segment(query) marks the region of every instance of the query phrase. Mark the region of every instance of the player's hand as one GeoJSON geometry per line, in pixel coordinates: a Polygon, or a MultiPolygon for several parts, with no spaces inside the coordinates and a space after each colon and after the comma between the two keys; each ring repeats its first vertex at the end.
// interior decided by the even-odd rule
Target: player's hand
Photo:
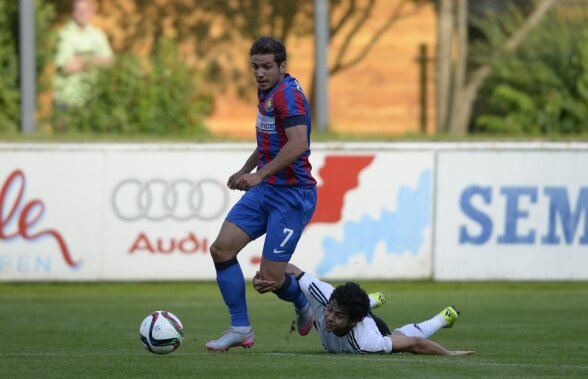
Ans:
{"type": "Polygon", "coordinates": [[[237,172],[230,176],[227,182],[227,186],[232,190],[236,190],[241,189],[237,187],[237,183],[240,177],[244,175],[245,173],[241,170],[237,172]]]}
{"type": "Polygon", "coordinates": [[[80,55],[75,54],[65,68],[65,71],[69,73],[77,73],[83,71],[85,67],[85,63],[83,57],[80,55]]]}
{"type": "Polygon", "coordinates": [[[450,351],[450,355],[455,356],[468,355],[472,355],[477,353],[474,351],[450,351]]]}
{"type": "Polygon", "coordinates": [[[253,286],[256,290],[256,291],[263,294],[269,292],[273,291],[278,288],[277,287],[277,283],[274,281],[264,280],[261,276],[260,272],[258,270],[252,280],[253,284],[253,286]]]}
{"type": "Polygon", "coordinates": [[[235,188],[241,190],[246,191],[257,185],[261,182],[263,178],[257,173],[246,173],[237,179],[235,183],[235,188]]]}

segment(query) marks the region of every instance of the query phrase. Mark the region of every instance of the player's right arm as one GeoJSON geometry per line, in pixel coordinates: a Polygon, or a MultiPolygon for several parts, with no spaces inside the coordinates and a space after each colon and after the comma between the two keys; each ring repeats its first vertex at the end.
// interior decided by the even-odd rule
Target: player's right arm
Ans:
{"type": "Polygon", "coordinates": [[[246,161],[242,168],[228,178],[227,185],[230,189],[245,190],[237,185],[239,178],[243,175],[249,173],[258,166],[259,158],[259,154],[256,148],[246,161]]]}
{"type": "MultiPolygon", "coordinates": [[[[298,281],[301,290],[310,304],[315,318],[315,322],[322,324],[322,317],[324,310],[328,303],[332,292],[334,289],[329,283],[323,282],[304,272],[294,265],[289,263],[286,268],[286,272],[295,276],[298,281]]],[[[259,293],[264,293],[277,290],[276,282],[263,279],[258,271],[253,279],[253,286],[259,293]]]]}
{"type": "Polygon", "coordinates": [[[293,274],[297,279],[301,290],[311,305],[316,315],[317,313],[317,309],[322,309],[326,308],[329,302],[331,294],[335,288],[330,284],[317,279],[310,274],[299,269],[290,271],[290,263],[287,268],[287,272],[293,274]]]}
{"type": "Polygon", "coordinates": [[[55,63],[56,69],[61,72],[67,74],[75,73],[81,71],[81,60],[77,58],[74,50],[74,46],[70,39],[66,29],[62,29],[57,36],[55,63]]]}
{"type": "Polygon", "coordinates": [[[300,268],[289,262],[286,268],[286,273],[292,274],[294,277],[298,278],[303,272],[300,268]]]}

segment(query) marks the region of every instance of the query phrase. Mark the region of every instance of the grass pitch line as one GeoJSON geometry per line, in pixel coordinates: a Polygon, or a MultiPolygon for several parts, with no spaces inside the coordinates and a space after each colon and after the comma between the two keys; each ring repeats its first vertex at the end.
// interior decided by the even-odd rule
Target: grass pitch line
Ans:
{"type": "MultiPolygon", "coordinates": [[[[567,364],[563,365],[558,364],[556,365],[525,363],[470,362],[464,360],[470,358],[462,357],[456,359],[449,357],[438,358],[433,356],[423,359],[418,359],[411,355],[411,358],[406,359],[401,355],[394,355],[391,357],[385,354],[379,355],[361,355],[341,354],[335,355],[322,352],[310,353],[282,352],[257,352],[245,351],[237,353],[240,355],[244,354],[256,356],[269,356],[314,358],[322,360],[329,359],[333,360],[348,359],[381,363],[386,361],[396,364],[400,363],[415,364],[439,364],[475,367],[536,368],[580,369],[584,370],[588,370],[588,365],[571,365],[567,364]]],[[[106,352],[102,353],[90,352],[81,353],[71,352],[12,352],[0,353],[0,357],[35,357],[33,356],[58,357],[64,356],[75,357],[119,356],[143,356],[152,358],[156,356],[141,351],[136,353],[124,353],[116,352],[110,353],[106,352]]],[[[172,356],[211,356],[216,355],[231,354],[230,352],[226,353],[202,352],[183,352],[175,351],[172,356]]]]}
{"type": "Polygon", "coordinates": [[[461,357],[454,359],[458,357],[435,357],[431,356],[424,359],[413,358],[414,356],[406,354],[405,356],[411,356],[411,359],[403,359],[402,355],[394,355],[390,357],[385,354],[377,355],[359,355],[343,354],[335,355],[321,352],[316,354],[300,353],[273,352],[269,353],[264,353],[248,352],[248,354],[275,356],[292,356],[310,358],[318,358],[322,360],[327,359],[354,359],[364,361],[380,362],[393,359],[395,363],[416,363],[420,364],[427,363],[437,363],[451,365],[479,367],[500,367],[545,368],[555,368],[588,369],[588,365],[563,365],[559,364],[555,365],[526,363],[507,363],[485,362],[468,362],[463,360],[476,357],[476,355],[465,357],[461,357]]]}

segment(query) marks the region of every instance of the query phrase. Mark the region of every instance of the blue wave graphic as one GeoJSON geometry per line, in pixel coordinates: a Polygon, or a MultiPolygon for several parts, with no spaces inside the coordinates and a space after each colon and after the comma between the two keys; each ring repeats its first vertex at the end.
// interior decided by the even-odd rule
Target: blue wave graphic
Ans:
{"type": "Polygon", "coordinates": [[[365,255],[367,263],[371,263],[375,253],[375,247],[379,242],[384,241],[387,253],[400,255],[405,252],[416,254],[421,248],[424,241],[424,232],[431,222],[431,196],[432,174],[431,170],[424,170],[420,177],[417,190],[406,186],[401,187],[398,193],[397,202],[398,206],[395,212],[381,210],[381,217],[377,219],[366,215],[356,222],[345,222],[343,242],[327,236],[323,241],[323,250],[325,254],[322,260],[317,266],[316,271],[318,275],[326,274],[337,266],[345,266],[351,257],[357,255],[365,255]]]}

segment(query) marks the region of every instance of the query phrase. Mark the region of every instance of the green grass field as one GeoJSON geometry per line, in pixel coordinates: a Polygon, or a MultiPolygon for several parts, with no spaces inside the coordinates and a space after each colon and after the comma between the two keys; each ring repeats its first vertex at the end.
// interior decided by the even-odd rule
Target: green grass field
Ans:
{"type": "Polygon", "coordinates": [[[588,282],[562,283],[447,283],[413,282],[361,282],[368,291],[381,290],[387,297],[387,304],[376,311],[392,328],[427,319],[449,304],[455,304],[463,311],[454,328],[442,330],[432,338],[450,349],[476,350],[477,355],[461,357],[420,356],[408,354],[380,355],[333,355],[324,352],[314,331],[307,338],[288,333],[294,310],[272,295],[260,295],[248,288],[249,309],[256,335],[256,346],[247,350],[240,348],[224,353],[210,353],[204,347],[205,342],[220,335],[228,327],[228,317],[215,283],[189,283],[103,284],[0,284],[0,378],[181,378],[295,378],[472,377],[588,377],[588,282]],[[179,316],[185,327],[184,343],[176,352],[163,356],[152,355],[142,347],[138,331],[140,323],[149,312],[164,308],[179,316]]]}

